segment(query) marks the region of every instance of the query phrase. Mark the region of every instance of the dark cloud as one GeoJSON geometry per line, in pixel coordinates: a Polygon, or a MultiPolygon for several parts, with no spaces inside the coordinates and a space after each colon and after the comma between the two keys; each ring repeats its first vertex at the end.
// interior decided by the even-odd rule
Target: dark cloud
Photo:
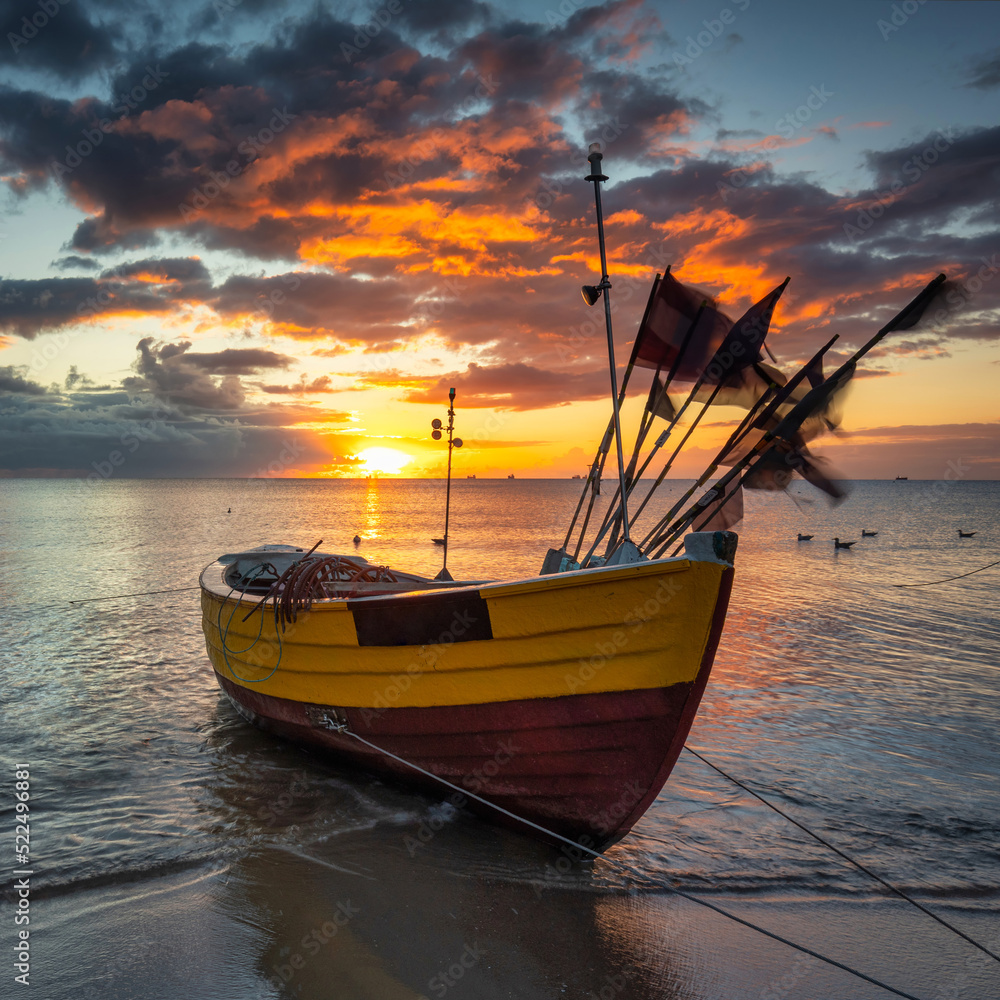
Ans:
{"type": "MultiPolygon", "coordinates": [[[[251,402],[236,370],[255,373],[263,369],[285,369],[288,359],[273,352],[253,349],[197,354],[186,341],[158,345],[146,338],[139,343],[135,372],[116,387],[99,387],[72,366],[63,391],[56,386],[45,389],[12,367],[0,368],[0,475],[74,475],[95,484],[108,478],[154,476],[235,476],[270,477],[327,466],[351,469],[357,463],[343,457],[360,449],[358,441],[335,430],[350,415],[298,402],[261,404],[251,402]],[[330,431],[303,430],[292,425],[305,422],[328,425],[330,431]]],[[[309,391],[322,391],[320,386],[302,381],[309,391]]]]}
{"type": "Polygon", "coordinates": [[[13,50],[13,56],[6,56],[20,69],[42,70],[59,77],[76,80],[100,68],[111,65],[117,58],[115,43],[123,37],[115,18],[109,16],[105,21],[91,20],[95,13],[83,3],[55,0],[44,4],[34,0],[0,0],[0,30],[7,46],[13,50]]]}
{"type": "Polygon", "coordinates": [[[197,259],[172,259],[138,261],[104,272],[98,277],[77,277],[34,279],[6,279],[0,287],[0,330],[30,339],[38,334],[100,317],[127,314],[161,314],[174,311],[181,303],[203,301],[210,292],[208,273],[197,259]]]}
{"type": "Polygon", "coordinates": [[[971,69],[969,81],[965,85],[966,87],[984,90],[1000,87],[1000,49],[992,54],[984,57],[976,62],[971,69]]]}
{"type": "Polygon", "coordinates": [[[154,399],[130,399],[124,392],[108,398],[49,394],[42,396],[0,394],[0,468],[8,474],[57,474],[77,476],[91,484],[122,477],[205,476],[270,477],[334,462],[338,442],[343,451],[352,450],[344,439],[311,431],[291,430],[284,426],[251,426],[240,420],[186,413],[154,399]]]}
{"type": "Polygon", "coordinates": [[[260,373],[261,369],[290,367],[294,359],[268,350],[251,348],[226,350],[212,353],[190,352],[191,343],[186,341],[158,345],[150,338],[143,338],[137,345],[138,357],[134,365],[137,375],[123,380],[123,387],[133,394],[150,393],[158,399],[182,408],[189,407],[199,410],[230,412],[243,409],[247,393],[238,376],[260,373]]]}
{"type": "Polygon", "coordinates": [[[53,262],[53,266],[61,270],[78,269],[91,271],[100,269],[100,265],[97,261],[77,255],[69,255],[53,262]]]}
{"type": "Polygon", "coordinates": [[[36,396],[45,395],[46,389],[39,384],[27,379],[13,366],[0,366],[0,394],[7,393],[13,393],[36,396]]]}
{"type": "Polygon", "coordinates": [[[337,391],[333,388],[330,376],[318,376],[310,382],[304,374],[297,383],[292,385],[260,384],[256,387],[265,393],[281,395],[303,395],[313,393],[327,393],[337,391]]]}

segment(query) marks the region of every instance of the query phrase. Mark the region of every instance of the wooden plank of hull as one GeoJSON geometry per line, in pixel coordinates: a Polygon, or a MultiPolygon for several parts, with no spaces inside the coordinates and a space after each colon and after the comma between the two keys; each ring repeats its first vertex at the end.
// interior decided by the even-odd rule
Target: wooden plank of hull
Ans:
{"type": "MultiPolygon", "coordinates": [[[[326,728],[329,720],[346,722],[349,728],[378,746],[530,820],[599,851],[625,836],[660,792],[682,748],[707,682],[725,618],[733,570],[724,570],[711,619],[711,627],[693,679],[656,688],[596,692],[461,705],[375,709],[300,702],[243,687],[216,670],[217,681],[241,711],[262,728],[286,738],[331,752],[371,770],[398,777],[448,798],[444,787],[344,734],[326,728]]],[[[470,800],[468,804],[491,820],[516,825],[470,800]]]]}

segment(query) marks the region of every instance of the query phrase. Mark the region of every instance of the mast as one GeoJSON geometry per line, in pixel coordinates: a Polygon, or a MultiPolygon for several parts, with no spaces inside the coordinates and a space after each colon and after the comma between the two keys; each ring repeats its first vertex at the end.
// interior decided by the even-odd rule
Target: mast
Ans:
{"type": "Polygon", "coordinates": [[[608,562],[632,562],[643,558],[631,541],[627,505],[626,477],[621,434],[619,402],[609,291],[612,287],[608,273],[600,183],[609,180],[601,171],[603,156],[600,143],[592,143],[589,147],[588,160],[591,166],[591,173],[584,179],[593,182],[602,274],[600,283],[596,286],[582,286],[583,299],[590,305],[595,305],[599,292],[603,297],[608,349],[612,408],[618,465],[619,485],[623,518],[623,539],[619,551],[608,562]]]}

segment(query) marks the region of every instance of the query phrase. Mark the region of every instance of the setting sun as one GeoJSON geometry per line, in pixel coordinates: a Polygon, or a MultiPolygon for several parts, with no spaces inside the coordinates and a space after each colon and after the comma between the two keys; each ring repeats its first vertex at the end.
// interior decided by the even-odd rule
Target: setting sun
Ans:
{"type": "Polygon", "coordinates": [[[357,457],[364,461],[364,472],[368,474],[377,473],[396,475],[407,465],[413,461],[412,456],[394,449],[382,447],[370,447],[359,453],[357,457]]]}

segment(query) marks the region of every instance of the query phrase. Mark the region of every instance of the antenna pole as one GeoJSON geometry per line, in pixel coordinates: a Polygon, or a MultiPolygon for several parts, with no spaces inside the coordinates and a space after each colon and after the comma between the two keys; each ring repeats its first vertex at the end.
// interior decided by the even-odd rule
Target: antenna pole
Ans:
{"type": "Polygon", "coordinates": [[[452,461],[454,418],[454,402],[456,391],[453,386],[449,391],[448,429],[448,453],[446,499],[446,510],[442,574],[447,573],[447,560],[449,536],[450,501],[450,488],[452,461]]]}
{"type": "MultiPolygon", "coordinates": [[[[452,448],[462,448],[463,444],[462,438],[453,437],[455,412],[454,405],[456,391],[453,386],[449,391],[449,402],[447,432],[448,436],[448,454],[445,523],[443,542],[444,551],[442,568],[435,579],[439,581],[450,581],[454,579],[447,569],[447,559],[449,536],[451,472],[452,466],[452,448]]],[[[439,441],[442,436],[442,421],[435,418],[432,422],[432,438],[439,441]]]]}
{"type": "Polygon", "coordinates": [[[602,273],[601,282],[597,287],[603,294],[610,370],[611,396],[617,453],[623,523],[623,544],[632,542],[630,538],[624,463],[620,423],[619,402],[609,291],[612,287],[608,275],[600,183],[609,179],[600,171],[603,157],[599,143],[592,143],[589,148],[588,160],[591,165],[591,172],[584,180],[593,181],[602,273]]]}

